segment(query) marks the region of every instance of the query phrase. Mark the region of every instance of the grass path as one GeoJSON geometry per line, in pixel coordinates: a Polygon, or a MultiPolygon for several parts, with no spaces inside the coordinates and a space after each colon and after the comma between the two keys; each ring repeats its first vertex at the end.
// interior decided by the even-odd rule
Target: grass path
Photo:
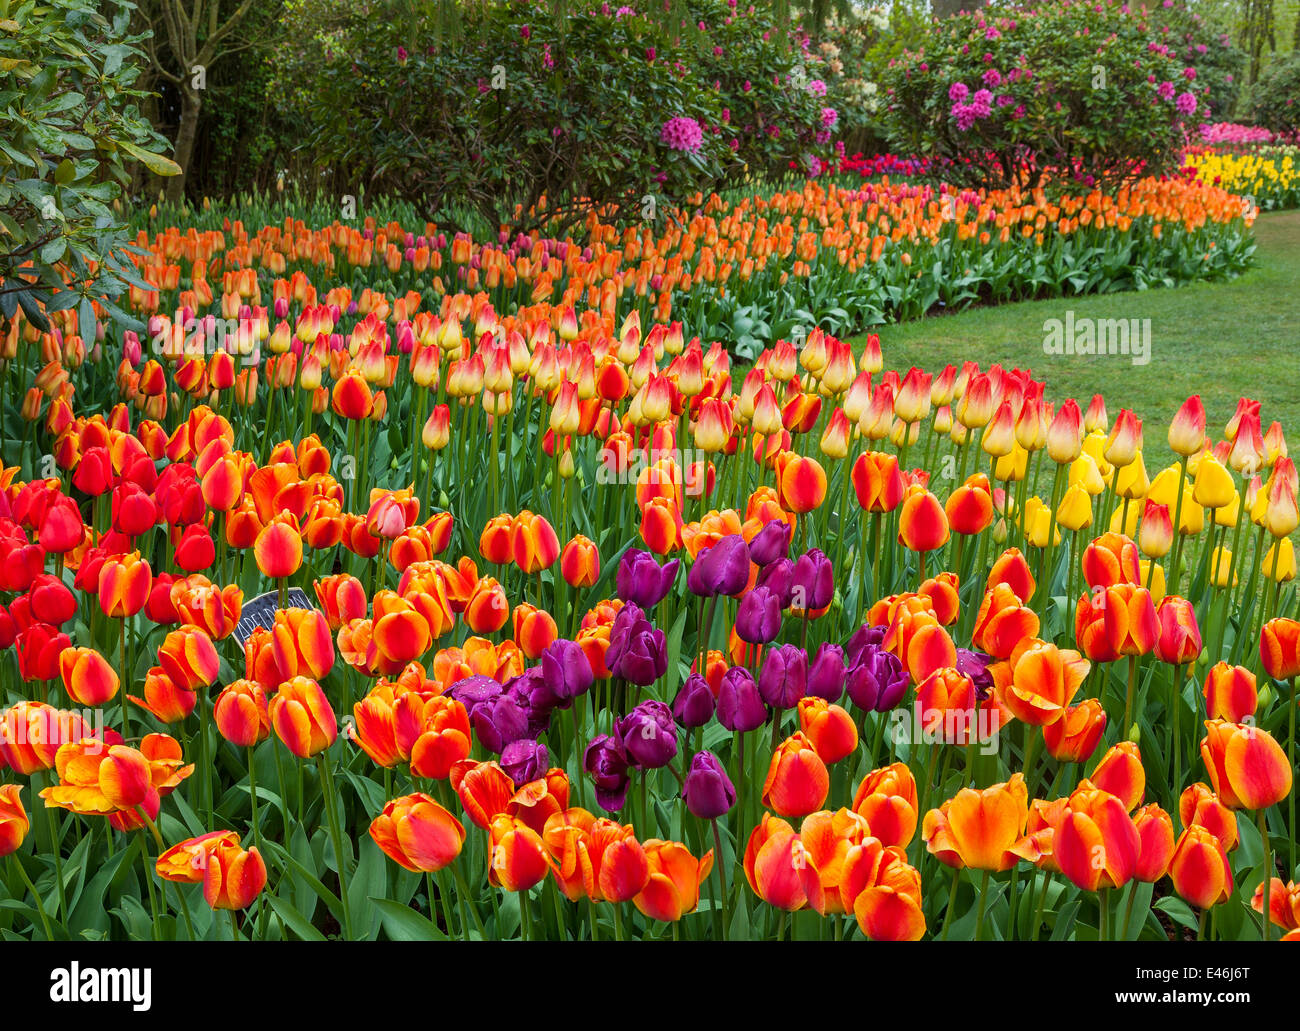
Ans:
{"type": "Polygon", "coordinates": [[[1167,424],[1185,397],[1199,392],[1206,406],[1210,432],[1217,440],[1241,396],[1261,400],[1263,428],[1278,419],[1291,440],[1300,444],[1300,211],[1262,214],[1256,222],[1257,267],[1232,281],[1177,288],[1001,305],[884,327],[880,331],[885,367],[905,371],[914,364],[936,373],[946,364],[967,360],[1029,369],[1047,384],[1047,398],[1055,404],[1074,396],[1083,407],[1094,393],[1103,393],[1112,420],[1121,407],[1133,409],[1144,422],[1147,467],[1151,474],[1174,459],[1166,444],[1167,424]],[[1070,309],[1076,319],[1151,319],[1150,363],[1136,366],[1128,355],[1060,356],[1044,354],[1045,320],[1064,319],[1070,309]]]}

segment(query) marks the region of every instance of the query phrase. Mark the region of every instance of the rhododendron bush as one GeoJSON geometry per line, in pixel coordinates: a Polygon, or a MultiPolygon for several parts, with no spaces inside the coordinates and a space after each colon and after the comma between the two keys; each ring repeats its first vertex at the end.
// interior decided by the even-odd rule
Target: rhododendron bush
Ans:
{"type": "Polygon", "coordinates": [[[1083,188],[1176,170],[1187,128],[1203,121],[1203,87],[1199,87],[1195,70],[1172,45],[1159,41],[1142,16],[1117,3],[1078,4],[1067,2],[1036,7],[1000,7],[937,22],[923,49],[906,52],[890,65],[885,80],[888,103],[887,123],[893,141],[900,151],[954,161],[953,175],[971,183],[1039,182],[1055,171],[1083,188]]]}
{"type": "Polygon", "coordinates": [[[718,0],[693,0],[683,5],[691,20],[679,33],[630,6],[600,5],[557,13],[549,5],[513,2],[458,5],[456,32],[440,31],[426,20],[413,25],[404,8],[380,15],[383,5],[359,7],[298,3],[287,6],[285,39],[276,57],[280,92],[301,127],[304,144],[334,179],[316,184],[354,195],[361,189],[422,200],[447,217],[470,210],[494,226],[506,221],[525,225],[544,197],[548,220],[573,223],[597,206],[618,205],[632,218],[653,219],[661,202],[738,181],[746,172],[820,166],[834,154],[830,136],[836,119],[821,83],[803,69],[801,50],[764,10],[718,0]]]}

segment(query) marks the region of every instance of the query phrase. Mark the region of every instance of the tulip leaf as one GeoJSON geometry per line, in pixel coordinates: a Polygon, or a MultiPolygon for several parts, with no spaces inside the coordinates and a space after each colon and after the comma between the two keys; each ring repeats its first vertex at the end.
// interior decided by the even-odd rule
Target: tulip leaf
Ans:
{"type": "Polygon", "coordinates": [[[1152,908],[1165,913],[1175,922],[1185,927],[1192,929],[1198,929],[1198,921],[1190,906],[1183,900],[1175,896],[1167,895],[1156,901],[1152,908]]]}
{"type": "Polygon", "coordinates": [[[1074,930],[1077,914],[1081,904],[1077,899],[1064,907],[1056,918],[1050,940],[1055,941],[1067,940],[1074,930]]]}
{"type": "Polygon", "coordinates": [[[446,936],[425,916],[410,907],[389,899],[371,896],[367,899],[375,909],[390,940],[399,941],[447,941],[446,936]]]}
{"type": "Polygon", "coordinates": [[[274,895],[268,895],[266,898],[272,909],[288,928],[294,932],[300,939],[310,941],[326,941],[324,935],[297,909],[290,903],[285,900],[274,895]]]}

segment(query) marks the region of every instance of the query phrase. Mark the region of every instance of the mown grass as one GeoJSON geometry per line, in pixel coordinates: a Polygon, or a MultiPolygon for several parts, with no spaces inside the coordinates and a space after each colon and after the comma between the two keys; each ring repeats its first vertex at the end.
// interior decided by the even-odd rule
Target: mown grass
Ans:
{"type": "Polygon", "coordinates": [[[1262,402],[1263,428],[1276,419],[1291,436],[1300,431],[1300,211],[1262,214],[1256,223],[1257,266],[1235,280],[1176,288],[1029,302],[982,308],[880,328],[885,367],[904,372],[914,364],[934,373],[950,362],[975,361],[985,368],[994,363],[1029,369],[1046,384],[1047,399],[1057,404],[1072,396],[1084,407],[1094,393],[1103,393],[1112,420],[1121,408],[1130,408],[1144,421],[1146,466],[1151,474],[1174,459],[1165,441],[1168,422],[1188,395],[1199,393],[1207,408],[1210,434],[1217,440],[1242,395],[1262,402]],[[1044,323],[1051,318],[1064,320],[1069,309],[1076,319],[1151,319],[1150,363],[1138,366],[1124,355],[1088,356],[1044,354],[1044,323]]]}

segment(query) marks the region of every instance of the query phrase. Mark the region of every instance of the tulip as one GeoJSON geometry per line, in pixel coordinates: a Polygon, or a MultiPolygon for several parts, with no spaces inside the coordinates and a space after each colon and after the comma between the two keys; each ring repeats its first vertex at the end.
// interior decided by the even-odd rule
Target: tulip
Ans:
{"type": "Polygon", "coordinates": [[[596,545],[585,536],[575,535],[564,548],[560,556],[561,574],[568,585],[575,588],[593,586],[600,577],[600,556],[596,545]]]}
{"type": "Polygon", "coordinates": [[[606,664],[613,674],[639,686],[648,686],[665,673],[667,661],[666,640],[663,631],[653,627],[637,605],[629,602],[618,612],[610,633],[610,644],[606,656],[606,664]]]}
{"type": "Polygon", "coordinates": [[[933,494],[923,488],[915,487],[910,488],[900,510],[898,539],[901,544],[910,550],[923,553],[943,546],[949,538],[948,520],[943,508],[933,494]]]}
{"type": "Polygon", "coordinates": [[[1060,762],[1084,763],[1092,756],[1106,727],[1107,717],[1098,700],[1089,698],[1077,705],[1068,707],[1061,718],[1043,727],[1044,737],[1048,753],[1060,762]]]}
{"type": "Polygon", "coordinates": [[[382,813],[370,823],[369,834],[382,851],[407,871],[430,873],[437,872],[453,862],[462,850],[465,834],[463,826],[442,806],[427,794],[418,793],[399,797],[387,802],[382,813]]]}
{"type": "Polygon", "coordinates": [[[269,736],[271,727],[267,701],[261,685],[253,681],[240,679],[232,682],[221,691],[213,705],[213,720],[223,737],[238,747],[251,748],[262,742],[269,736]]]}
{"type": "Polygon", "coordinates": [[[804,514],[819,508],[826,496],[827,484],[825,471],[815,459],[791,454],[787,461],[778,463],[779,491],[785,508],[797,514],[804,514]]]}
{"type": "Polygon", "coordinates": [[[1175,845],[1168,869],[1175,892],[1193,906],[1204,910],[1228,900],[1233,890],[1233,876],[1225,851],[1217,838],[1204,828],[1193,826],[1185,829],[1175,845]]]}
{"type": "Polygon", "coordinates": [[[700,895],[700,886],[713,867],[713,852],[709,851],[702,859],[697,859],[680,843],[652,839],[645,842],[643,848],[647,863],[647,877],[644,887],[634,896],[633,901],[639,911],[651,919],[673,922],[697,908],[700,895]]]}
{"type": "Polygon", "coordinates": [[[1089,778],[1095,787],[1119,797],[1129,812],[1140,804],[1145,792],[1145,774],[1137,745],[1129,741],[1122,741],[1110,749],[1097,764],[1089,778]]]}
{"type": "Polygon", "coordinates": [[[1284,681],[1300,676],[1300,620],[1279,618],[1266,622],[1261,629],[1260,644],[1260,657],[1265,672],[1274,679],[1284,681]]]}
{"type": "Polygon", "coordinates": [[[117,695],[119,686],[118,674],[98,652],[89,648],[67,648],[59,654],[59,671],[65,690],[74,701],[86,707],[99,707],[117,695]]]}
{"type": "Polygon", "coordinates": [[[918,820],[917,786],[911,772],[905,764],[897,762],[889,766],[869,772],[859,784],[853,800],[853,810],[865,819],[873,836],[886,846],[908,847],[914,835],[918,820]]]}
{"type": "Polygon", "coordinates": [[[1044,726],[1055,723],[1065,715],[1066,708],[1080,687],[1090,668],[1090,663],[1074,651],[1062,651],[1044,642],[1026,641],[1016,652],[1013,660],[1011,681],[1000,694],[1001,703],[1017,718],[1029,725],[1044,726]]]}
{"type": "Polygon", "coordinates": [[[311,758],[332,745],[337,736],[337,721],[325,693],[317,682],[306,677],[298,676],[280,685],[276,695],[270,699],[268,710],[273,728],[283,744],[299,758],[311,758]]]}
{"type": "Polygon", "coordinates": [[[798,702],[798,713],[801,731],[812,743],[815,750],[824,763],[833,764],[853,753],[858,746],[858,733],[851,716],[842,708],[819,697],[805,697],[798,702]]]}
{"type": "Polygon", "coordinates": [[[679,560],[675,559],[661,566],[656,562],[651,554],[642,550],[633,548],[627,551],[620,562],[616,576],[616,590],[619,597],[644,609],[651,609],[665,597],[671,588],[679,566],[679,560]]]}
{"type": "Polygon", "coordinates": [[[30,827],[30,823],[20,798],[21,788],[17,784],[1,784],[0,789],[0,858],[10,855],[20,847],[30,827]]]}
{"type": "Polygon", "coordinates": [[[664,703],[651,699],[640,703],[629,713],[615,722],[615,734],[621,742],[631,764],[643,770],[659,768],[668,765],[678,753],[677,730],[671,711],[664,703]]]}
{"type": "Polygon", "coordinates": [[[489,880],[492,885],[514,892],[526,892],[544,879],[549,869],[548,858],[544,842],[538,833],[516,818],[503,814],[494,818],[489,827],[489,880]]]}
{"type": "Polygon", "coordinates": [[[683,682],[674,699],[672,706],[672,714],[675,721],[686,729],[703,727],[711,720],[716,710],[716,699],[708,681],[703,675],[693,672],[683,682]]]}
{"type": "Polygon", "coordinates": [[[1287,797],[1292,787],[1292,770],[1285,753],[1272,736],[1258,727],[1216,719],[1205,721],[1207,734],[1201,743],[1201,753],[1215,791],[1229,809],[1263,810],[1287,797]]]}
{"type": "Polygon", "coordinates": [[[733,534],[722,538],[706,550],[699,553],[688,574],[688,589],[698,597],[714,597],[718,595],[739,595],[748,585],[750,569],[750,559],[748,546],[739,534],[733,534]]]}
{"type": "Polygon", "coordinates": [[[847,693],[853,704],[864,711],[886,712],[895,707],[901,699],[907,688],[910,679],[899,658],[881,647],[864,652],[858,663],[850,668],[846,674],[847,693]]]}
{"type": "Polygon", "coordinates": [[[1088,891],[1124,886],[1135,875],[1140,857],[1141,837],[1121,800],[1085,781],[1069,798],[1068,810],[1053,839],[1053,854],[1062,873],[1077,886],[1088,891]]]}
{"type": "Polygon", "coordinates": [[[1137,880],[1147,883],[1155,883],[1167,873],[1175,847],[1175,837],[1172,822],[1169,815],[1157,805],[1151,803],[1133,814],[1133,823],[1139,835],[1139,856],[1134,876],[1137,880]]]}
{"type": "Polygon", "coordinates": [[[736,803],[737,793],[724,767],[711,752],[701,751],[693,756],[689,770],[683,782],[682,797],[689,811],[701,819],[714,820],[731,810],[736,803]]]}
{"type": "Polygon", "coordinates": [[[1219,841],[1227,853],[1233,851],[1239,844],[1238,824],[1235,813],[1222,803],[1216,794],[1205,783],[1195,783],[1183,791],[1179,798],[1179,816],[1183,827],[1200,826],[1211,832],[1219,841]]]}
{"type": "Polygon", "coordinates": [[[591,775],[596,787],[596,798],[601,807],[609,812],[616,812],[623,807],[630,782],[628,771],[628,757],[622,742],[617,736],[601,735],[591,741],[584,752],[583,769],[591,775]]]}
{"type": "Polygon", "coordinates": [[[781,626],[781,607],[777,595],[765,585],[757,585],[743,597],[738,608],[735,623],[735,630],[740,639],[751,644],[767,644],[776,638],[781,626]]]}
{"type": "Polygon", "coordinates": [[[1220,661],[1206,673],[1202,687],[1208,716],[1214,720],[1222,720],[1232,723],[1240,723],[1255,715],[1258,700],[1255,674],[1244,667],[1231,665],[1225,661],[1220,661]]]}
{"type": "Polygon", "coordinates": [[[216,679],[219,668],[219,658],[212,640],[206,632],[195,627],[183,626],[169,632],[158,649],[159,665],[178,688],[193,691],[210,686],[216,679]]]}
{"type": "Polygon", "coordinates": [[[1031,842],[1024,835],[1028,817],[1028,797],[1023,775],[1017,772],[1006,782],[980,790],[964,788],[940,807],[926,813],[923,824],[923,836],[927,849],[946,865],[997,872],[1009,869],[1021,859],[1035,859],[1035,853],[1031,842]]]}
{"type": "Polygon", "coordinates": [[[768,714],[767,708],[758,687],[749,671],[741,666],[733,666],[722,676],[718,698],[718,718],[723,727],[732,732],[744,733],[755,729],[766,721],[768,714]]]}
{"type": "Polygon", "coordinates": [[[773,754],[762,790],[762,805],[782,816],[804,816],[822,807],[829,790],[829,775],[825,764],[808,737],[798,731],[779,745],[773,754]]]}
{"type": "Polygon", "coordinates": [[[769,904],[788,911],[796,911],[810,905],[819,911],[824,910],[824,895],[818,870],[810,859],[806,848],[787,822],[764,813],[761,822],[750,835],[744,856],[744,869],[751,888],[758,897],[769,904]]]}

